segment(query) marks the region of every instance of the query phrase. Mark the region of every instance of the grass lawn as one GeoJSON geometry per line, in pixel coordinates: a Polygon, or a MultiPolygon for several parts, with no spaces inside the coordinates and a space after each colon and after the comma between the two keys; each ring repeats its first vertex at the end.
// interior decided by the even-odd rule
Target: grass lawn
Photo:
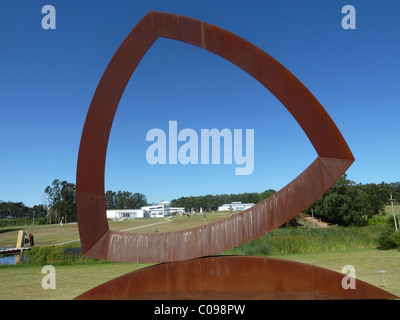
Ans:
{"type": "Polygon", "coordinates": [[[354,266],[356,273],[356,278],[381,288],[400,297],[400,252],[397,250],[360,249],[359,249],[357,250],[349,250],[309,254],[296,254],[278,255],[274,257],[315,265],[335,271],[340,273],[344,266],[349,265],[354,266]],[[383,287],[382,275],[377,270],[385,270],[384,279],[386,287],[383,287]]]}
{"type": "MultiPolygon", "coordinates": [[[[90,289],[109,280],[146,266],[145,264],[109,263],[87,263],[55,265],[56,275],[56,289],[43,289],[40,283],[45,275],[41,273],[42,266],[30,265],[22,265],[0,266],[0,300],[54,299],[61,300],[69,300],[90,289]]],[[[341,272],[343,266],[350,265],[354,266],[356,271],[356,278],[379,287],[383,286],[382,276],[377,270],[386,270],[384,277],[386,285],[384,289],[400,297],[400,254],[399,250],[353,249],[318,253],[305,253],[278,255],[272,255],[274,257],[306,263],[341,272]]],[[[189,217],[184,216],[167,219],[139,219],[114,222],[109,222],[110,229],[129,232],[163,232],[191,228],[228,217],[230,213],[207,214],[207,219],[203,220],[203,214],[189,217]]],[[[35,245],[40,246],[45,246],[57,244],[73,240],[79,240],[78,224],[68,224],[63,226],[57,225],[31,226],[0,228],[0,247],[7,246],[15,246],[18,230],[22,229],[34,235],[35,245]]]]}
{"type": "Polygon", "coordinates": [[[52,245],[73,240],[79,240],[79,235],[78,226],[75,222],[75,224],[68,224],[61,226],[57,224],[55,225],[29,225],[16,227],[0,228],[0,247],[15,247],[17,239],[18,230],[23,230],[27,231],[27,235],[32,234],[34,237],[35,246],[52,245]]]}
{"type": "Polygon", "coordinates": [[[224,219],[230,216],[229,212],[217,212],[206,214],[206,219],[204,219],[203,214],[191,215],[189,219],[186,215],[165,219],[156,219],[152,218],[142,219],[128,220],[113,222],[115,221],[109,221],[109,226],[111,230],[131,232],[144,232],[148,233],[155,232],[166,232],[178,230],[182,230],[196,227],[218,221],[219,220],[224,219]]]}
{"type": "MultiPolygon", "coordinates": [[[[48,299],[69,300],[90,289],[109,280],[146,266],[145,264],[113,263],[99,263],[93,264],[56,265],[56,289],[42,289],[41,282],[45,274],[41,273],[42,267],[26,265],[8,266],[0,267],[0,300],[48,299]]],[[[353,250],[311,254],[295,254],[274,256],[274,257],[306,263],[341,272],[342,267],[346,265],[354,265],[356,272],[356,278],[382,288],[387,291],[400,296],[400,252],[396,250],[383,251],[375,249],[364,249],[360,250],[353,250]],[[377,272],[382,269],[386,270],[385,279],[386,287],[383,287],[382,275],[377,272]]]]}
{"type": "MultiPolygon", "coordinates": [[[[385,212],[389,215],[393,215],[393,213],[392,206],[390,205],[385,205],[385,212]]],[[[396,214],[400,213],[400,204],[395,204],[394,203],[393,208],[395,212],[395,214],[396,214]]]]}
{"type": "Polygon", "coordinates": [[[146,266],[145,264],[109,263],[99,263],[95,264],[55,265],[56,277],[56,289],[43,289],[41,284],[43,277],[47,274],[41,274],[42,266],[21,265],[0,267],[0,300],[70,300],[82,293],[94,287],[112,279],[122,275],[146,266]]]}
{"type": "MultiPolygon", "coordinates": [[[[180,216],[167,219],[155,219],[151,218],[116,221],[109,221],[109,228],[116,231],[137,232],[164,232],[191,228],[210,223],[229,217],[229,213],[225,212],[208,213],[204,221],[203,214],[193,215],[189,218],[185,216],[180,216]]],[[[15,247],[18,233],[18,230],[25,230],[29,234],[34,235],[34,241],[36,246],[52,245],[74,240],[79,240],[78,224],[72,223],[61,226],[57,224],[49,225],[30,225],[15,227],[0,228],[0,247],[15,247]]]]}

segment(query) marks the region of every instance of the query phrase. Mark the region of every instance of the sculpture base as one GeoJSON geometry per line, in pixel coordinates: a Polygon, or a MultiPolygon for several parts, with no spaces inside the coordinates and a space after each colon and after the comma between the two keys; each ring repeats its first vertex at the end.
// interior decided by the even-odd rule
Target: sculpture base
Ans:
{"type": "Polygon", "coordinates": [[[355,280],[355,288],[344,289],[341,284],[345,274],[306,264],[273,258],[246,256],[214,256],[168,263],[158,264],[129,273],[98,286],[80,295],[74,299],[93,300],[220,300],[248,300],[252,299],[273,300],[312,300],[335,299],[398,299],[398,297],[381,289],[359,280],[355,280]]]}

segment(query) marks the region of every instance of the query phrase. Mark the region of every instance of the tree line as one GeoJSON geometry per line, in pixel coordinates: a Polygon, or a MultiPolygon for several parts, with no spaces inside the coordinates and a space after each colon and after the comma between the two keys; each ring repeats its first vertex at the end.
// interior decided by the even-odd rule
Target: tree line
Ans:
{"type": "MultiPolygon", "coordinates": [[[[57,224],[60,220],[66,223],[77,220],[76,211],[76,198],[75,200],[76,189],[75,184],[64,181],[61,182],[57,179],[53,181],[52,186],[47,186],[44,192],[47,196],[47,203],[49,222],[55,221],[57,224]]],[[[109,190],[105,192],[106,209],[134,209],[139,208],[148,204],[145,196],[140,193],[133,193],[126,191],[120,191],[116,192],[109,190]]]]}
{"type": "Polygon", "coordinates": [[[131,192],[125,191],[121,191],[115,192],[110,190],[105,192],[106,208],[109,209],[140,209],[141,207],[149,205],[147,201],[146,196],[140,193],[136,193],[132,194],[131,192]]]}
{"type": "MultiPolygon", "coordinates": [[[[394,199],[397,199],[397,203],[400,203],[400,182],[388,183],[382,182],[378,184],[373,183],[363,184],[357,184],[356,186],[365,192],[370,195],[374,195],[379,198],[382,202],[386,204],[390,204],[389,199],[391,194],[394,199]]],[[[355,184],[355,183],[351,181],[351,184],[355,184]]]]}
{"type": "MultiPolygon", "coordinates": [[[[387,183],[383,182],[378,184],[373,183],[363,184],[358,184],[348,179],[346,173],[338,180],[336,184],[304,212],[331,223],[345,226],[366,224],[371,217],[384,213],[385,209],[385,205],[389,203],[390,195],[400,203],[400,182],[392,183],[387,183]]],[[[214,196],[210,195],[193,197],[182,197],[171,201],[172,207],[184,207],[188,210],[194,210],[198,211],[200,207],[204,210],[216,210],[223,204],[228,204],[234,201],[239,201],[245,203],[258,203],[273,194],[275,190],[269,189],[261,193],[223,194],[214,196]]]]}
{"type": "MultiPolygon", "coordinates": [[[[21,202],[0,201],[0,227],[13,225],[17,222],[19,224],[44,224],[77,222],[76,205],[76,185],[67,181],[62,181],[55,179],[52,184],[46,187],[44,191],[45,199],[45,204],[41,204],[30,207],[21,202]]],[[[146,196],[140,193],[133,193],[126,191],[120,191],[116,192],[109,190],[105,193],[106,209],[134,209],[149,205],[148,204],[146,196]]]]}
{"type": "Polygon", "coordinates": [[[55,179],[51,186],[47,186],[44,191],[44,192],[47,197],[48,219],[48,224],[55,223],[59,223],[61,222],[66,223],[78,220],[77,219],[76,212],[75,188],[75,184],[64,181],[61,182],[57,179],[55,179]]]}
{"type": "Polygon", "coordinates": [[[186,211],[191,211],[193,210],[199,212],[200,208],[203,210],[208,212],[218,210],[218,207],[224,204],[229,204],[233,202],[251,203],[255,204],[263,200],[276,192],[276,191],[272,189],[268,189],[261,193],[254,192],[252,193],[228,194],[211,195],[183,197],[176,199],[171,200],[171,207],[184,207],[186,211]]]}
{"type": "MultiPolygon", "coordinates": [[[[385,204],[389,204],[390,195],[400,203],[400,182],[390,183],[377,183],[359,184],[347,179],[347,175],[343,175],[335,185],[309,208],[305,211],[328,222],[344,226],[365,223],[370,218],[383,212],[385,204]]],[[[21,202],[7,202],[0,200],[0,223],[5,219],[23,219],[32,223],[33,219],[38,223],[64,223],[77,221],[76,211],[75,184],[55,179],[52,184],[46,187],[44,191],[46,197],[45,204],[39,204],[32,207],[27,206],[21,202]]],[[[202,209],[209,212],[217,209],[221,205],[239,201],[243,203],[258,203],[276,192],[272,189],[268,189],[262,192],[211,195],[183,197],[171,200],[171,206],[176,207],[184,207],[186,211],[202,209]]],[[[134,209],[149,205],[145,195],[137,192],[117,191],[109,190],[105,192],[106,209],[134,209]]]]}
{"type": "Polygon", "coordinates": [[[337,182],[334,186],[330,189],[307,210],[308,213],[320,218],[327,222],[343,226],[356,225],[362,225],[367,223],[369,219],[375,215],[379,215],[385,211],[385,204],[388,204],[388,200],[391,193],[396,195],[400,188],[400,184],[387,184],[383,183],[378,185],[374,184],[369,184],[365,185],[359,184],[347,179],[346,173],[337,182]]]}
{"type": "Polygon", "coordinates": [[[21,202],[12,202],[10,201],[6,202],[0,200],[0,227],[4,227],[8,226],[13,225],[30,224],[34,223],[39,224],[45,224],[47,220],[47,216],[48,212],[46,206],[42,204],[36,205],[32,207],[27,206],[21,202]],[[12,219],[12,225],[11,223],[10,219],[12,219]]]}

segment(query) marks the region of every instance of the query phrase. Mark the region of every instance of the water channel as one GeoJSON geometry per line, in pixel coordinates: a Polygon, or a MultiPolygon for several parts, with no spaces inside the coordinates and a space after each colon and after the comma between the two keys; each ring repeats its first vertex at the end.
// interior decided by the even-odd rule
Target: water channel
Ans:
{"type": "MultiPolygon", "coordinates": [[[[0,265],[14,265],[19,263],[22,262],[23,256],[22,252],[18,254],[2,255],[0,257],[0,265]]],[[[0,249],[6,249],[6,247],[0,247],[0,249]]]]}

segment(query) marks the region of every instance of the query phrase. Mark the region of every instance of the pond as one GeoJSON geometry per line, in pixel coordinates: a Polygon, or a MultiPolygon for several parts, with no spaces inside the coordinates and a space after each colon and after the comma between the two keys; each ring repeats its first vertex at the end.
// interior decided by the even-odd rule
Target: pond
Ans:
{"type": "MultiPolygon", "coordinates": [[[[0,265],[13,265],[22,262],[22,260],[23,254],[19,253],[21,254],[2,255],[0,255],[0,265]]],[[[5,247],[0,247],[0,249],[5,249],[5,247]]]]}

